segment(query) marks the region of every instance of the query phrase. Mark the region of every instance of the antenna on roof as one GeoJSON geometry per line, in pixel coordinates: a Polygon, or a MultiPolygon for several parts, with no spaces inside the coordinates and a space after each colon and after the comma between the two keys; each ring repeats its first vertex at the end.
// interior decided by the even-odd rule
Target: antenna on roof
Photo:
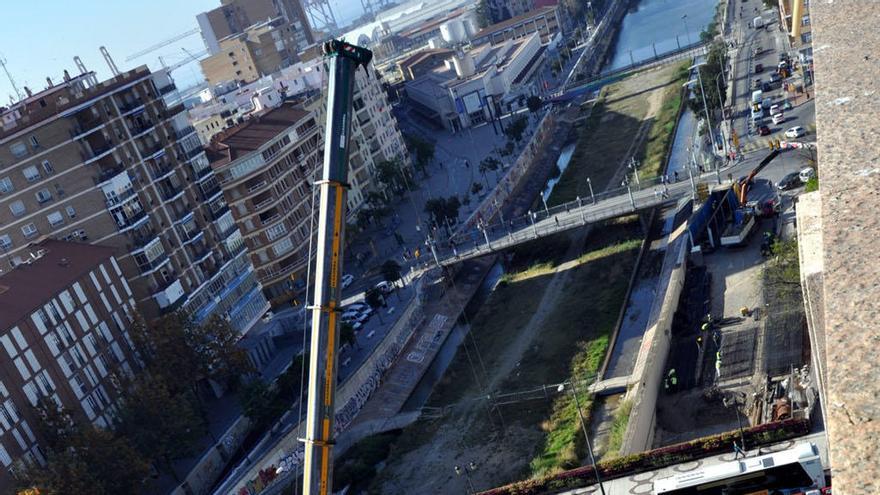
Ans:
{"type": "Polygon", "coordinates": [[[9,80],[10,84],[15,92],[17,98],[20,100],[23,98],[21,92],[20,92],[14,79],[7,67],[7,60],[0,55],[0,65],[5,73],[8,80],[9,80]]]}

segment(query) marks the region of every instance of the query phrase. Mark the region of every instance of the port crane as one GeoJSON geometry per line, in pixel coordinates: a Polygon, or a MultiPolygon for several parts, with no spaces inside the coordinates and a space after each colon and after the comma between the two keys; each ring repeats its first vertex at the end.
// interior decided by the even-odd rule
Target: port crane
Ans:
{"type": "Polygon", "coordinates": [[[327,112],[323,168],[321,179],[315,183],[319,188],[319,212],[313,304],[308,307],[312,313],[307,412],[305,446],[303,485],[303,495],[328,495],[332,493],[332,477],[334,433],[334,405],[337,377],[339,334],[339,322],[342,286],[341,282],[348,181],[348,169],[355,74],[358,67],[366,68],[372,58],[372,51],[338,40],[332,40],[323,44],[323,52],[328,62],[327,112]]]}

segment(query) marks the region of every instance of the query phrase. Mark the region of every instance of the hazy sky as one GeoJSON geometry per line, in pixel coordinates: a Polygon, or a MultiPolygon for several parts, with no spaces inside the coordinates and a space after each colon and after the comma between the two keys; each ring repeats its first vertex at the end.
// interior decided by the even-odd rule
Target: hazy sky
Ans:
{"type": "MultiPolygon", "coordinates": [[[[105,79],[111,75],[99,51],[100,46],[105,45],[120,70],[127,70],[143,64],[159,68],[158,56],[162,56],[170,64],[183,60],[185,55],[181,47],[194,52],[203,50],[204,46],[198,34],[129,62],[124,61],[131,54],[163,40],[197,27],[195,15],[219,6],[220,0],[1,0],[3,24],[0,33],[0,57],[7,59],[7,67],[22,92],[25,84],[35,91],[42,90],[46,85],[45,77],[50,76],[55,81],[60,80],[64,69],[76,74],[73,56],[79,55],[87,69],[96,71],[99,79],[105,79]]],[[[360,13],[360,0],[330,0],[339,22],[344,23],[360,13]]],[[[201,78],[198,68],[191,64],[175,72],[174,78],[186,86],[201,78]]],[[[5,105],[13,91],[5,74],[0,71],[0,105],[5,105]]]]}

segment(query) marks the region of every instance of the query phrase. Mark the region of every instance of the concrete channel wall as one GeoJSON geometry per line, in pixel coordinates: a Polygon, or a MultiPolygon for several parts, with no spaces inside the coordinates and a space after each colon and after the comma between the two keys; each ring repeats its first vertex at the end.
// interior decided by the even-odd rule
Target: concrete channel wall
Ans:
{"type": "Polygon", "coordinates": [[[632,401],[633,405],[620,453],[626,455],[651,449],[656,421],[656,405],[670,345],[673,316],[678,305],[685,279],[689,241],[687,233],[687,223],[683,223],[671,236],[663,264],[657,297],[652,308],[647,330],[644,335],[630,383],[632,384],[626,395],[626,399],[632,401]]]}
{"type": "MultiPolygon", "coordinates": [[[[384,371],[390,367],[414,332],[424,322],[423,304],[423,278],[417,282],[416,294],[387,335],[358,369],[336,392],[336,431],[346,428],[360,409],[380,384],[384,371]]],[[[233,490],[223,491],[229,487],[224,487],[213,493],[240,493],[242,488],[246,488],[248,493],[255,494],[261,491],[258,487],[259,471],[272,465],[287,467],[288,472],[301,462],[302,445],[297,439],[305,422],[301,422],[283,438],[267,453],[261,456],[263,461],[256,463],[248,469],[244,475],[240,475],[233,490]]]]}

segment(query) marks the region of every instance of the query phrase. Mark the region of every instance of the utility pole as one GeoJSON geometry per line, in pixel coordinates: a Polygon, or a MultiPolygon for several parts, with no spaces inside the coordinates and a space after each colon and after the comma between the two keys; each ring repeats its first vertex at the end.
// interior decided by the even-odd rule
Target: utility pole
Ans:
{"type": "Polygon", "coordinates": [[[312,325],[306,434],[304,439],[305,449],[303,483],[303,495],[331,495],[332,489],[335,400],[339,338],[339,318],[342,288],[341,281],[345,227],[349,151],[355,72],[360,65],[366,68],[372,57],[371,51],[337,40],[331,40],[323,45],[323,52],[329,63],[329,76],[324,160],[322,178],[316,185],[320,188],[319,216],[314,291],[314,303],[309,308],[312,312],[312,325]]]}

